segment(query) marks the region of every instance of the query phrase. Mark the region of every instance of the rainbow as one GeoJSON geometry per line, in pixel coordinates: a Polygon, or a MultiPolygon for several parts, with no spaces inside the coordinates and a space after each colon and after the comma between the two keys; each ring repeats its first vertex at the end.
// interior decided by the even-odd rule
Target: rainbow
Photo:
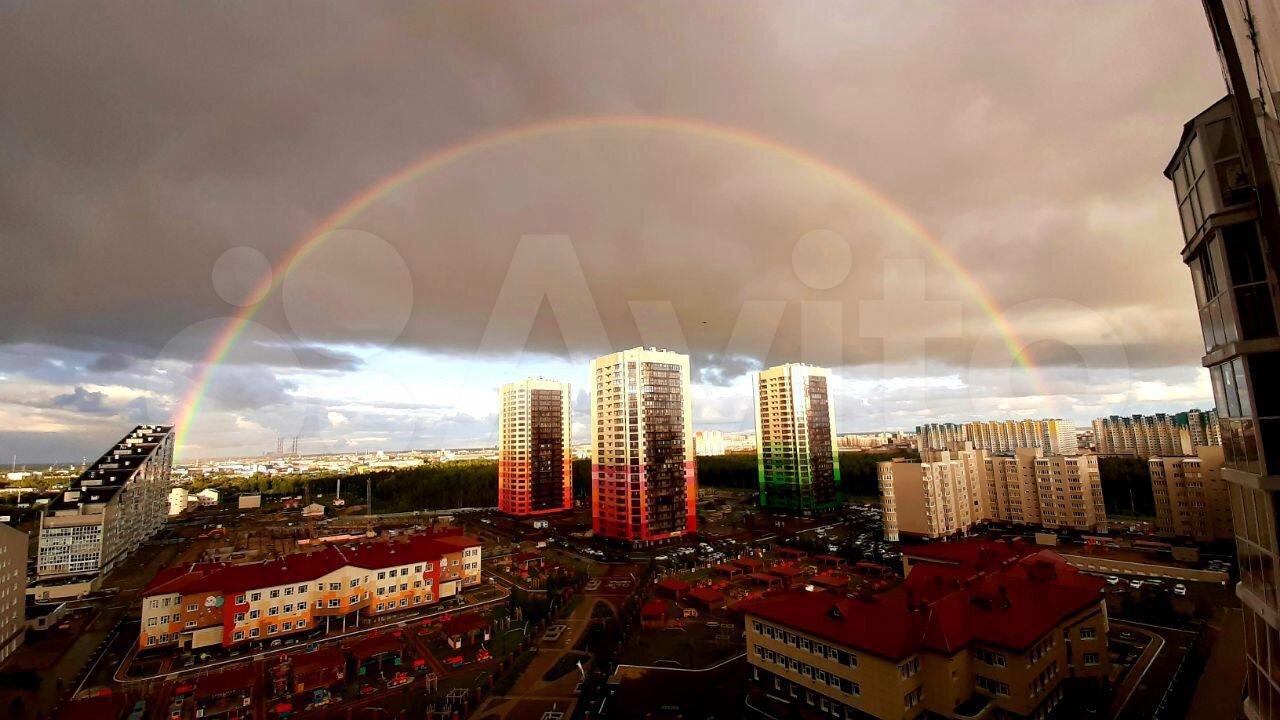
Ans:
{"type": "Polygon", "coordinates": [[[690,118],[638,115],[595,115],[564,118],[518,126],[471,138],[432,152],[360,191],[319,223],[283,257],[248,297],[254,299],[233,316],[212,345],[197,376],[184,397],[174,420],[178,428],[176,444],[180,452],[210,383],[213,371],[226,357],[265,302],[276,292],[290,272],[331,232],[343,226],[389,194],[423,176],[439,170],[479,152],[494,150],[526,141],[592,129],[621,129],[676,133],[710,139],[780,156],[791,162],[814,171],[881,208],[896,225],[921,242],[931,255],[961,283],[999,332],[1014,361],[1024,367],[1040,395],[1050,395],[1037,369],[1022,350],[1025,346],[992,297],[958,259],[902,207],[859,178],[809,152],[746,129],[690,118]]]}

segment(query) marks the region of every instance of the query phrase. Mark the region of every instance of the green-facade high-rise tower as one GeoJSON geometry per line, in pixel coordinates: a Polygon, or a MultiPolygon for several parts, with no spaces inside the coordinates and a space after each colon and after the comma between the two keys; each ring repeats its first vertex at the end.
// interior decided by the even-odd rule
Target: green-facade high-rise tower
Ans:
{"type": "Polygon", "coordinates": [[[830,401],[830,370],[801,364],[785,364],[757,373],[755,377],[756,415],[756,435],[761,506],[774,509],[819,512],[836,508],[840,475],[834,427],[834,410],[830,401]]]}

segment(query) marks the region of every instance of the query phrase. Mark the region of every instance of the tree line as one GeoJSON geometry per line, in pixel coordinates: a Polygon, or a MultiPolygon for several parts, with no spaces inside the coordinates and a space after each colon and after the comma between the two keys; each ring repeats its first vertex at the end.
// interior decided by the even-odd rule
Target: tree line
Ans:
{"type": "MultiPolygon", "coordinates": [[[[348,505],[365,504],[367,487],[370,492],[375,513],[388,513],[418,510],[439,510],[462,507],[488,507],[497,505],[497,462],[490,460],[467,460],[433,464],[387,471],[341,475],[342,495],[348,505]]],[[[337,488],[339,476],[313,477],[293,475],[258,475],[221,485],[242,494],[261,493],[267,495],[304,496],[331,499],[337,488]]],[[[719,456],[698,456],[697,463],[699,485],[705,487],[753,489],[758,486],[757,461],[754,452],[719,456]]],[[[897,457],[918,457],[914,452],[901,450],[881,453],[841,452],[839,456],[842,477],[840,491],[849,496],[878,496],[877,462],[897,457]]],[[[573,492],[576,499],[589,500],[591,493],[590,459],[577,459],[572,464],[573,492]]],[[[193,489],[222,484],[216,478],[198,484],[193,489]]]]}
{"type": "MultiPolygon", "coordinates": [[[[388,471],[342,475],[342,494],[348,505],[364,504],[367,481],[375,512],[382,513],[473,507],[488,507],[497,505],[497,461],[488,460],[464,460],[388,471]]],[[[1154,516],[1154,503],[1147,461],[1128,457],[1100,457],[1100,473],[1108,515],[1154,516]]],[[[918,460],[918,454],[908,449],[879,452],[839,452],[841,480],[839,491],[847,497],[878,497],[877,463],[895,458],[918,460]]],[[[703,487],[754,489],[758,487],[757,455],[752,453],[697,457],[698,482],[703,487]]],[[[271,476],[261,475],[235,481],[231,488],[241,493],[261,493],[269,495],[304,495],[333,497],[339,477],[271,476]]],[[[590,459],[578,459],[572,464],[574,498],[589,500],[591,494],[590,459]]]]}

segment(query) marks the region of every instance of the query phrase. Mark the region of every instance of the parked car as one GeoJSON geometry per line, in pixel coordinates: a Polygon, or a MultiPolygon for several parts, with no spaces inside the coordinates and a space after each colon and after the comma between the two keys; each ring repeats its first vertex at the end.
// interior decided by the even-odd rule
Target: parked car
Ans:
{"type": "Polygon", "coordinates": [[[1130,579],[1129,582],[1129,586],[1133,589],[1140,589],[1143,585],[1143,581],[1136,579],[1130,579]]]}
{"type": "Polygon", "coordinates": [[[1120,577],[1112,575],[1107,577],[1106,581],[1108,585],[1118,585],[1120,582],[1120,577]]]}
{"type": "Polygon", "coordinates": [[[1179,583],[1174,586],[1173,590],[1173,594],[1177,596],[1185,596],[1187,593],[1187,587],[1183,584],[1179,583]]]}

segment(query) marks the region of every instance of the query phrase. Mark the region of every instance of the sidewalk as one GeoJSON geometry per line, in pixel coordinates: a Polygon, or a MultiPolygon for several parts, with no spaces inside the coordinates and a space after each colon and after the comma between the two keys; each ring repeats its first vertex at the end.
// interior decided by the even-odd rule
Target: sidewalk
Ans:
{"type": "Polygon", "coordinates": [[[1241,717],[1241,704],[1245,667],[1242,611],[1237,608],[1227,608],[1220,617],[1221,624],[1209,658],[1199,680],[1187,716],[1187,720],[1224,720],[1241,717]]]}

